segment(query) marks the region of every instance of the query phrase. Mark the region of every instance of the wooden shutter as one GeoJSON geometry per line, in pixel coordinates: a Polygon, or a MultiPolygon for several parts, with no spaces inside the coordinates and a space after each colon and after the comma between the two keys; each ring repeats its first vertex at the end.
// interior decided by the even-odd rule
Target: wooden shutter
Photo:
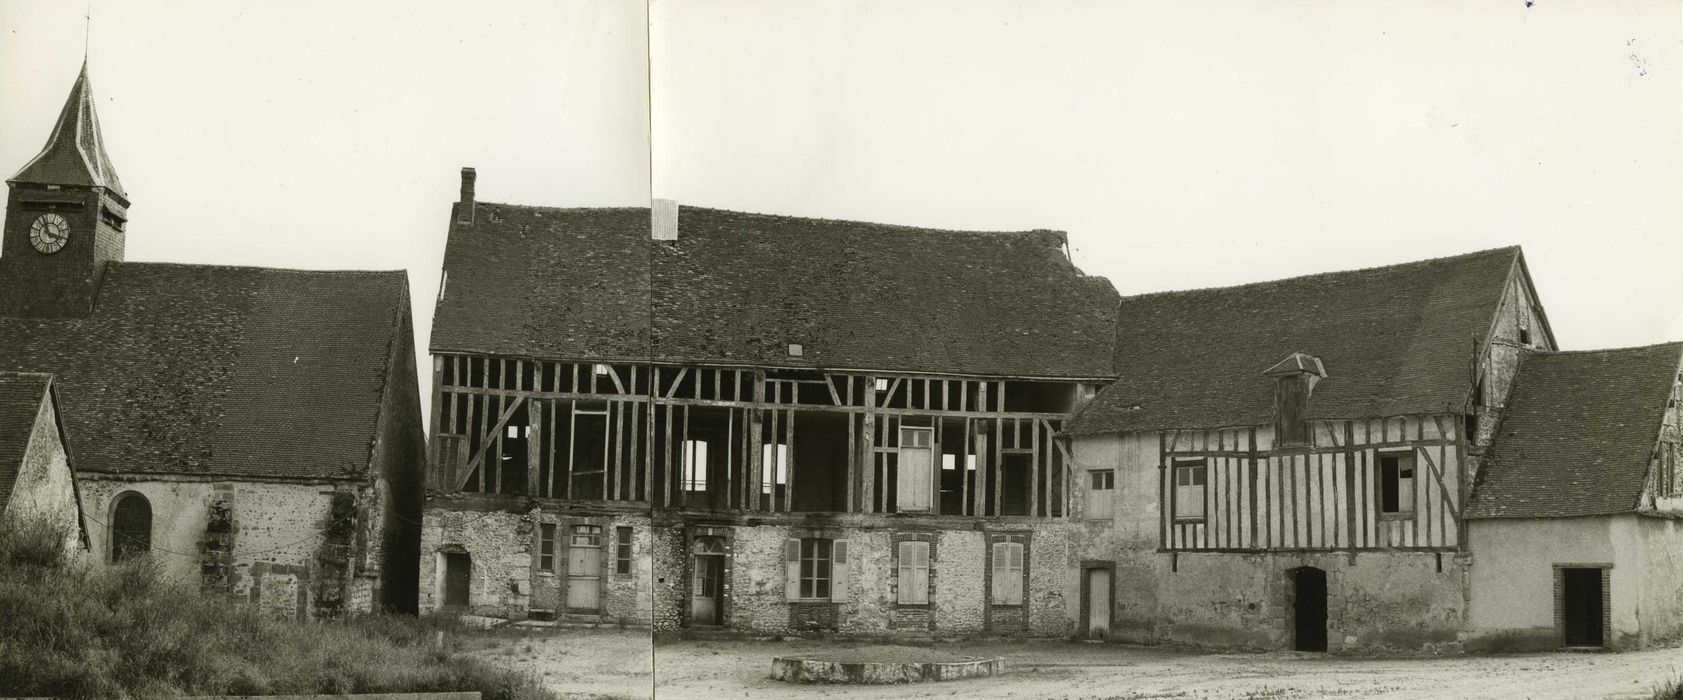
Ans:
{"type": "Polygon", "coordinates": [[[786,599],[792,601],[800,599],[801,547],[801,540],[792,538],[786,540],[785,551],[786,583],[786,599]]]}
{"type": "Polygon", "coordinates": [[[1021,543],[1012,543],[1010,547],[1011,559],[1010,571],[1011,575],[1011,597],[1010,602],[1014,604],[1022,604],[1024,599],[1023,592],[1023,574],[1026,562],[1024,561],[1025,549],[1021,543]]]}
{"type": "Polygon", "coordinates": [[[928,604],[928,597],[929,543],[920,541],[906,541],[899,544],[899,563],[898,602],[905,604],[928,604]]]}
{"type": "Polygon", "coordinates": [[[842,602],[848,599],[849,594],[850,568],[848,553],[848,542],[844,540],[835,540],[833,544],[831,596],[831,600],[835,602],[842,602]]]}
{"type": "Polygon", "coordinates": [[[1009,570],[1009,542],[994,542],[991,549],[992,557],[992,579],[991,604],[1007,604],[1007,590],[1011,576],[1009,570]]]}

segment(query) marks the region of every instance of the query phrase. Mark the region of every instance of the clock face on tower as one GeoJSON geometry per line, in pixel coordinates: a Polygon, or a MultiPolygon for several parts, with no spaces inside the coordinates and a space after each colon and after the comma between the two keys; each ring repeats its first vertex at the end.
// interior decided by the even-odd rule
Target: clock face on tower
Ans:
{"type": "Polygon", "coordinates": [[[29,240],[38,251],[47,254],[55,253],[64,248],[67,243],[70,232],[68,222],[60,215],[53,213],[48,213],[40,216],[31,225],[29,240]]]}

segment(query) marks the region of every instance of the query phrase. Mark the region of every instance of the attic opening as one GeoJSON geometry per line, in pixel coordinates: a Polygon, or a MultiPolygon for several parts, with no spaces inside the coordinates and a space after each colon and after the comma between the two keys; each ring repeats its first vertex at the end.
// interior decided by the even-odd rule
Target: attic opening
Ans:
{"type": "Polygon", "coordinates": [[[1265,375],[1274,378],[1274,431],[1276,444],[1282,446],[1298,446],[1310,444],[1313,438],[1310,422],[1306,419],[1309,403],[1315,386],[1328,375],[1320,358],[1304,353],[1294,353],[1265,371],[1265,375]]]}

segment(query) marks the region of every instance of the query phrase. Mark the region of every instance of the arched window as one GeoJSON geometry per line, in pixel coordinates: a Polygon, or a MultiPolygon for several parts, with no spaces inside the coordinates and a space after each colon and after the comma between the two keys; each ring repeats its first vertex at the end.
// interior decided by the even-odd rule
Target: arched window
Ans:
{"type": "Polygon", "coordinates": [[[111,560],[115,562],[148,552],[150,548],[152,524],[152,514],[149,502],[143,495],[131,491],[119,495],[116,500],[112,515],[111,538],[111,560]]]}

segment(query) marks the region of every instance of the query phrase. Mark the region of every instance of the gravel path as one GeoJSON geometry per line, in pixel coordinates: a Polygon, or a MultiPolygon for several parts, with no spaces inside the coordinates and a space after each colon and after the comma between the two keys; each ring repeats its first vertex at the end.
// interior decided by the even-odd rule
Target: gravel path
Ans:
{"type": "Polygon", "coordinates": [[[1009,668],[1006,677],[906,686],[799,686],[770,680],[770,659],[777,655],[840,652],[864,645],[812,642],[678,642],[651,647],[648,632],[565,630],[509,639],[478,653],[495,662],[539,674],[551,688],[571,698],[649,698],[652,687],[661,700],[672,698],[1134,698],[1239,699],[1353,698],[1436,698],[1570,700],[1589,698],[1650,699],[1655,687],[1670,678],[1683,677],[1683,649],[1673,648],[1614,654],[1572,653],[1396,659],[1369,659],[1293,653],[1215,654],[1157,648],[1056,642],[951,644],[938,647],[944,652],[968,656],[1002,656],[1009,668]]]}
{"type": "Polygon", "coordinates": [[[906,686],[793,686],[768,679],[771,656],[846,647],[808,642],[680,642],[656,647],[657,694],[659,698],[787,698],[820,697],[873,698],[928,697],[983,698],[1464,698],[1518,699],[1649,698],[1657,685],[1683,672],[1683,649],[1664,649],[1618,654],[1575,653],[1399,659],[1365,659],[1289,653],[1261,654],[1211,654],[1148,648],[1049,642],[1025,644],[954,644],[941,647],[955,654],[1006,657],[1008,674],[1001,678],[906,686]]]}

